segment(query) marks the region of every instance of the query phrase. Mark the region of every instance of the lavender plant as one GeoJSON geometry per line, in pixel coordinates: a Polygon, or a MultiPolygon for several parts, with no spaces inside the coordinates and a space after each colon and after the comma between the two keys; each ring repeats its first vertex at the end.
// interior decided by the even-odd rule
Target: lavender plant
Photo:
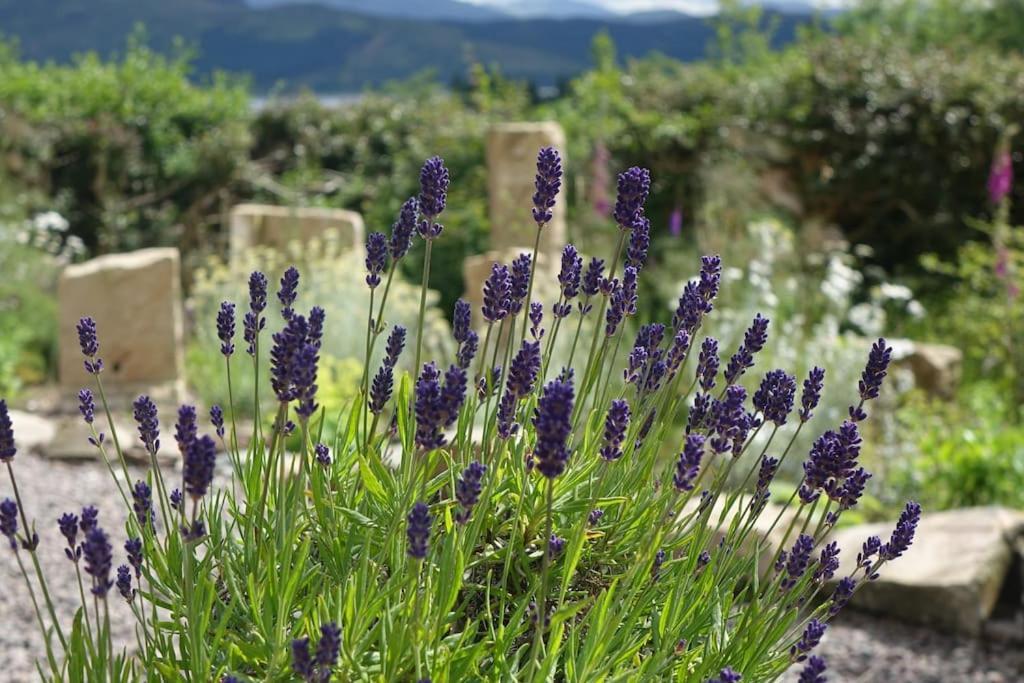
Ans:
{"type": "MultiPolygon", "coordinates": [[[[698,277],[685,287],[672,322],[645,325],[626,349],[648,242],[644,207],[650,175],[637,167],[622,173],[614,213],[621,235],[605,264],[565,247],[555,302],[533,301],[533,258],[496,266],[485,287],[481,335],[471,328],[472,311],[461,301],[454,312],[457,358],[417,362],[412,375],[397,364],[412,330],[386,323],[392,275],[415,233],[427,241],[424,287],[429,283],[430,242],[440,238],[450,175],[436,156],[423,167],[419,199],[406,202],[390,236],[371,234],[365,262],[372,303],[366,316],[364,376],[355,402],[338,417],[319,407],[316,382],[325,311],[303,307],[303,275],[290,268],[279,281],[280,320],[266,307],[275,299],[262,272],[249,277],[249,300],[224,304],[213,319],[228,375],[246,372],[270,382],[274,415],[256,422],[251,439],[240,439],[234,416],[245,402],[259,403],[263,386],[213,408],[207,425],[192,405],[177,411],[172,450],[181,452],[181,473],[158,466],[167,419],[145,395],[134,403],[139,436],[151,458],[146,480],[132,483],[104,392],[101,331],[87,318],[79,326],[84,361],[96,384],[80,394],[81,412],[130,512],[124,553],[114,549],[94,507],[66,514],[37,537],[16,487],[16,446],[5,403],[0,402],[0,454],[16,497],[0,504],[0,527],[19,566],[48,646],[39,673],[47,680],[417,680],[628,680],[767,681],[806,660],[802,680],[821,681],[826,663],[812,653],[832,619],[857,591],[910,547],[921,509],[909,503],[889,541],[867,538],[853,573],[829,587],[840,564],[828,534],[861,495],[870,475],[859,465],[860,427],[886,376],[891,351],[881,339],[872,347],[846,420],[823,431],[803,464],[804,477],[785,504],[769,501],[769,485],[818,406],[824,375],[817,367],[802,381],[781,369],[769,370],[751,397],[738,379],[753,374],[770,322],[759,315],[724,364],[714,340],[700,338],[721,284],[721,260],[704,256],[698,277]],[[47,580],[79,581],[81,603],[70,631],[64,630],[49,597],[47,580]],[[60,538],[72,566],[60,578],[43,576],[34,554],[38,544],[60,538]],[[758,565],[767,542],[752,531],[761,514],[787,529],[771,563],[758,565]],[[112,643],[108,612],[129,609],[138,624],[134,645],[112,643]],[[550,367],[551,350],[562,323],[574,337],[568,364],[550,367]],[[770,434],[743,478],[743,456],[763,429],[770,434]],[[231,482],[214,481],[219,450],[230,460],[231,482]],[[588,340],[571,316],[596,320],[588,340]],[[679,458],[659,458],[664,442],[674,442],[679,458]],[[616,382],[612,370],[625,362],[627,382],[616,382]],[[384,360],[375,367],[377,343],[384,344],[384,360]]],[[[539,236],[561,187],[561,162],[555,149],[540,151],[533,210],[539,236]]],[[[423,299],[408,354],[422,354],[423,299]]]]}

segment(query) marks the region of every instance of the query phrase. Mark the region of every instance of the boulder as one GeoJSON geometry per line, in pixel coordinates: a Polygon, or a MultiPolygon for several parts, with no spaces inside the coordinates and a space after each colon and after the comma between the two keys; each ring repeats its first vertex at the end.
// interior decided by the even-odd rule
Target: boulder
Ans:
{"type": "Polygon", "coordinates": [[[905,340],[892,340],[895,366],[907,369],[913,377],[915,387],[940,398],[949,399],[953,397],[960,383],[963,359],[962,350],[952,346],[905,340]]]}
{"type": "MultiPolygon", "coordinates": [[[[901,557],[888,563],[882,568],[878,579],[860,586],[851,604],[860,608],[955,633],[978,635],[995,607],[1013,562],[1015,544],[1024,534],[1024,513],[997,507],[976,507],[922,515],[913,546],[901,557]]],[[[837,579],[852,572],[857,554],[867,536],[876,535],[886,541],[895,523],[881,523],[842,528],[834,533],[833,540],[839,541],[841,564],[837,579]]]]}
{"type": "Polygon", "coordinates": [[[50,443],[56,434],[57,428],[53,420],[18,410],[10,410],[10,416],[15,436],[15,442],[19,451],[34,451],[50,443]]]}

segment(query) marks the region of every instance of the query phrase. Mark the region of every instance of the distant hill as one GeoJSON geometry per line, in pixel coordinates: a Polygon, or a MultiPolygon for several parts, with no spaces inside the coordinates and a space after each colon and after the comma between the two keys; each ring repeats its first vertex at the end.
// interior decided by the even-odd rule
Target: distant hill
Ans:
{"type": "MultiPolygon", "coordinates": [[[[0,0],[0,30],[5,36],[17,38],[24,59],[68,61],[74,54],[92,50],[106,56],[123,50],[125,38],[139,22],[145,25],[152,48],[169,51],[178,36],[197,48],[196,70],[199,77],[217,69],[250,74],[255,91],[265,91],[278,85],[290,90],[306,87],[323,92],[352,91],[431,68],[445,81],[465,76],[472,61],[499,65],[505,74],[545,85],[574,75],[589,66],[589,48],[594,34],[608,29],[623,57],[643,56],[655,51],[687,61],[702,58],[713,33],[704,18],[675,15],[654,23],[630,21],[626,18],[508,19],[471,21],[425,20],[365,15],[322,5],[300,4],[263,8],[250,7],[245,0],[103,0],[49,0],[40,4],[19,0],[0,0]]],[[[808,15],[779,13],[778,43],[788,42],[808,15]]],[[[378,4],[417,4],[416,0],[373,0],[378,4]]],[[[357,4],[357,0],[323,0],[343,4],[357,4]]],[[[462,4],[448,0],[439,4],[462,4]]]]}

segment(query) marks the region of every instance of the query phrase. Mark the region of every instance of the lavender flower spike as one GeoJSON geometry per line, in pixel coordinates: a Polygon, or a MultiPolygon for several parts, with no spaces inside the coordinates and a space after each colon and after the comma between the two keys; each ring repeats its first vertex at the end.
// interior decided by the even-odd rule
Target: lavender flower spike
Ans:
{"type": "MultiPolygon", "coordinates": [[[[861,403],[878,397],[881,386],[886,375],[888,366],[891,360],[892,348],[886,346],[885,338],[879,338],[873,345],[869,353],[868,360],[859,382],[858,389],[861,403]]],[[[859,406],[850,408],[850,417],[855,421],[861,421],[867,417],[859,406]]]]}
{"type": "Polygon", "coordinates": [[[492,267],[491,274],[486,280],[483,287],[483,297],[482,316],[489,322],[500,322],[509,314],[511,290],[511,279],[508,267],[496,262],[492,267]]]}
{"type": "Polygon", "coordinates": [[[295,301],[297,297],[297,290],[300,277],[299,272],[294,266],[290,266],[284,273],[280,281],[280,287],[278,293],[278,299],[282,306],[282,317],[286,320],[291,319],[293,312],[292,305],[295,301]]]}
{"type": "Polygon", "coordinates": [[[607,461],[615,461],[623,455],[622,447],[629,424],[631,415],[629,404],[623,399],[616,399],[611,402],[605,421],[603,446],[600,450],[600,456],[607,461]]]}
{"type": "Polygon", "coordinates": [[[203,436],[192,441],[185,452],[183,460],[183,473],[184,489],[192,498],[197,500],[206,494],[212,482],[214,470],[216,451],[216,444],[210,436],[203,436]]]}
{"type": "Polygon", "coordinates": [[[799,676],[798,683],[827,683],[827,678],[824,674],[827,668],[825,660],[818,656],[811,656],[807,664],[799,676]]]}
{"type": "Polygon", "coordinates": [[[154,455],[158,450],[160,445],[159,438],[159,425],[156,404],[147,396],[143,395],[138,397],[133,404],[134,410],[134,417],[137,423],[140,438],[149,454],[154,455]]]}
{"type": "Polygon", "coordinates": [[[796,381],[794,377],[780,369],[768,371],[753,398],[753,406],[761,412],[766,420],[780,426],[784,425],[793,407],[796,388],[796,381]]]}
{"type": "Polygon", "coordinates": [[[692,490],[698,474],[704,451],[705,437],[699,434],[690,434],[686,438],[683,450],[678,459],[673,480],[673,484],[677,491],[683,492],[692,490]]]}
{"type": "Polygon", "coordinates": [[[264,328],[267,319],[261,315],[266,306],[267,288],[267,279],[265,275],[257,270],[250,274],[248,283],[250,302],[250,310],[246,312],[243,318],[243,338],[247,345],[247,353],[255,356],[258,333],[264,328]]]}
{"type": "Polygon", "coordinates": [[[470,517],[473,508],[479,500],[482,488],[482,480],[487,467],[478,462],[472,462],[463,472],[461,478],[457,481],[455,495],[462,509],[455,517],[456,521],[461,524],[467,523],[470,517]]]}
{"type": "Polygon", "coordinates": [[[562,165],[560,156],[557,150],[552,147],[545,147],[539,151],[537,159],[537,171],[535,181],[535,192],[533,196],[533,217],[540,229],[552,219],[552,209],[561,186],[562,172],[562,165]]]}
{"type": "Polygon", "coordinates": [[[441,214],[446,206],[447,192],[450,180],[449,172],[445,166],[443,160],[437,155],[426,160],[421,169],[420,176],[420,184],[419,207],[421,213],[426,217],[431,219],[441,214]]]}
{"type": "Polygon", "coordinates": [[[144,527],[147,523],[152,524],[155,522],[155,513],[152,503],[152,494],[151,487],[145,482],[140,480],[136,482],[131,491],[133,503],[132,507],[136,518],[140,526],[144,527]]]}
{"type": "Polygon", "coordinates": [[[8,539],[11,549],[17,551],[18,546],[17,539],[17,525],[18,507],[16,502],[6,497],[0,504],[0,533],[8,539]]]}
{"type": "Polygon", "coordinates": [[[99,350],[98,336],[96,323],[94,319],[90,317],[83,317],[78,322],[76,328],[82,353],[87,358],[84,362],[84,366],[87,373],[97,375],[103,370],[103,363],[102,359],[96,357],[99,350]]]}
{"type": "Polygon", "coordinates": [[[518,314],[522,309],[524,301],[529,292],[529,282],[532,270],[532,258],[530,254],[523,252],[513,260],[510,271],[510,301],[509,310],[512,315],[518,314]]]}
{"type": "Polygon", "coordinates": [[[567,440],[572,429],[571,418],[573,410],[574,390],[571,380],[554,379],[546,385],[536,405],[533,422],[536,432],[536,442],[533,455],[536,461],[536,466],[542,475],[550,479],[559,476],[565,469],[569,455],[567,440]]]}
{"type": "Polygon", "coordinates": [[[627,249],[626,264],[641,270],[647,262],[648,252],[650,245],[650,221],[646,217],[641,215],[637,219],[631,232],[627,249]]]}
{"type": "Polygon", "coordinates": [[[744,372],[753,365],[753,356],[763,348],[767,340],[767,331],[769,320],[758,313],[745,333],[743,342],[730,360],[725,372],[725,378],[729,384],[735,383],[744,372]]]}
{"type": "Polygon", "coordinates": [[[426,557],[429,547],[429,538],[433,519],[426,504],[418,501],[413,507],[407,518],[408,554],[410,558],[421,560],[426,557]]]}
{"type": "Polygon", "coordinates": [[[650,174],[648,170],[640,167],[632,167],[619,175],[617,183],[617,198],[613,214],[614,219],[622,230],[632,230],[642,210],[650,189],[650,174]]]}
{"type": "Polygon", "coordinates": [[[912,501],[907,503],[891,536],[889,542],[882,546],[879,552],[879,557],[886,561],[895,559],[901,556],[912,544],[921,515],[921,506],[917,503],[912,501]]]}
{"type": "Polygon", "coordinates": [[[381,283],[381,274],[387,266],[388,252],[388,240],[382,232],[372,232],[367,236],[365,251],[366,251],[365,262],[367,273],[365,280],[370,290],[375,288],[381,283]]]}
{"type": "Polygon", "coordinates": [[[813,415],[813,411],[819,403],[824,382],[825,373],[825,369],[815,366],[809,373],[803,384],[803,391],[801,397],[801,408],[799,415],[801,422],[807,422],[813,415]]]}
{"type": "Polygon", "coordinates": [[[827,624],[816,619],[811,619],[805,628],[799,640],[790,648],[790,659],[794,662],[801,662],[807,659],[807,655],[818,645],[827,629],[827,624]]]}
{"type": "Polygon", "coordinates": [[[218,337],[221,343],[221,353],[227,357],[232,355],[234,351],[235,319],[235,304],[225,301],[221,303],[217,316],[216,323],[218,337]]]}
{"type": "Polygon", "coordinates": [[[15,456],[17,452],[13,428],[13,424],[10,418],[8,406],[5,400],[0,400],[0,462],[9,463],[15,456]]]}
{"type": "Polygon", "coordinates": [[[110,574],[112,567],[112,547],[105,532],[98,527],[93,527],[86,535],[82,550],[85,561],[84,571],[93,578],[93,585],[91,591],[96,597],[105,598],[113,583],[110,579],[110,574]]]}
{"type": "Polygon", "coordinates": [[[403,203],[398,218],[392,226],[392,232],[388,246],[390,255],[393,260],[397,261],[404,257],[411,247],[413,234],[415,230],[419,212],[419,205],[417,197],[411,197],[403,203]]]}

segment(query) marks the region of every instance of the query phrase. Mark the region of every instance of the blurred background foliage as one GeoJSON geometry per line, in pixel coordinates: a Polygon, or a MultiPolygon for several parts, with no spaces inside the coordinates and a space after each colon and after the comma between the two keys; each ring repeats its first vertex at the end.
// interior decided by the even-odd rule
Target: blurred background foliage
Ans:
{"type": "MultiPolygon", "coordinates": [[[[474,65],[454,87],[443,87],[429,74],[376,89],[343,106],[329,106],[313,96],[269,99],[254,107],[246,82],[234,77],[191,78],[192,53],[181,47],[169,57],[148,49],[144,33],[133,34],[120,58],[78,57],[70,66],[21,61],[13,44],[0,45],[0,210],[6,247],[0,258],[0,392],[48,378],[53,367],[53,277],[67,260],[154,245],[178,244],[185,254],[194,323],[188,370],[204,401],[213,401],[220,369],[211,339],[212,308],[240,278],[214,260],[225,252],[227,211],[239,201],[342,207],[362,212],[369,230],[388,230],[403,200],[417,191],[418,166],[431,154],[442,154],[453,176],[443,238],[435,244],[432,278],[439,327],[463,290],[462,261],[489,248],[484,137],[496,121],[556,119],[567,131],[565,198],[571,237],[585,253],[605,253],[615,233],[608,216],[616,171],[633,164],[652,168],[652,260],[642,299],[644,320],[666,320],[699,252],[719,251],[730,270],[720,306],[723,354],[730,351],[755,310],[773,317],[773,363],[799,373],[813,360],[826,359],[837,398],[856,379],[869,336],[885,333],[956,345],[966,353],[963,383],[953,403],[938,403],[913,393],[892,397],[892,420],[876,440],[875,465],[888,486],[876,502],[881,515],[891,502],[913,494],[937,506],[997,501],[1024,507],[1022,299],[1024,192],[1019,182],[994,203],[987,184],[996,150],[1009,150],[1010,171],[1024,172],[1014,129],[1024,118],[1024,9],[1018,1],[868,0],[838,17],[803,27],[796,42],[774,50],[773,25],[756,8],[725,2],[706,61],[687,64],[659,55],[621,61],[607,35],[594,40],[592,68],[565,84],[558,98],[546,99],[487,65],[474,65]]],[[[358,379],[347,342],[339,342],[323,385],[333,404],[346,401],[358,379]]],[[[358,265],[337,254],[310,265],[327,286],[341,277],[343,293],[359,290],[358,265]]],[[[402,262],[406,281],[419,282],[421,260],[416,254],[402,262]]],[[[826,401],[826,412],[837,419],[846,406],[826,401]]]]}

